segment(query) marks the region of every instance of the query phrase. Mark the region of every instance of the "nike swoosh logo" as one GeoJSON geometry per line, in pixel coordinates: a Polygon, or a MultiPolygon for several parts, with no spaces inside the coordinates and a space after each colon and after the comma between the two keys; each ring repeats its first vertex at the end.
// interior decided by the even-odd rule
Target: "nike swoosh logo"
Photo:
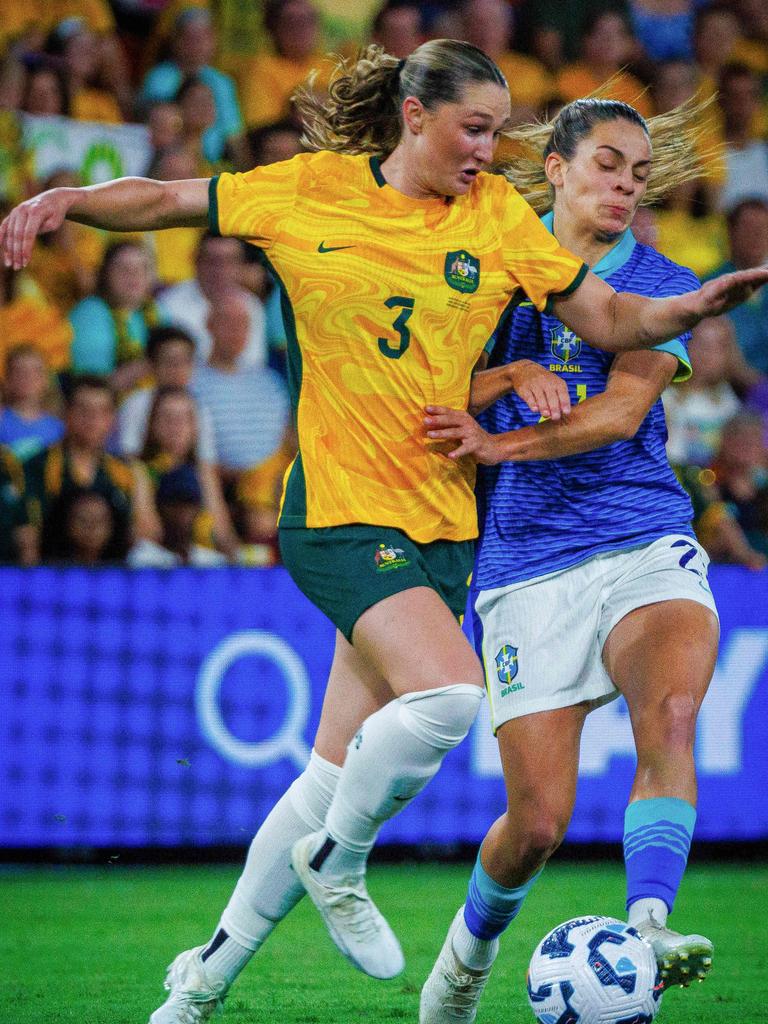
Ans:
{"type": "Polygon", "coordinates": [[[326,247],[324,243],[325,242],[321,242],[317,250],[318,253],[325,253],[343,250],[355,247],[353,246],[340,246],[326,247]]]}

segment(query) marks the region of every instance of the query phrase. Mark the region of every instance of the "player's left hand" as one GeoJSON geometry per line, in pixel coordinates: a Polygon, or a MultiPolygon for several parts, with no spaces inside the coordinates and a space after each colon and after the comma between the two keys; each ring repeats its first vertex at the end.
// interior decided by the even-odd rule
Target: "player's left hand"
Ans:
{"type": "Polygon", "coordinates": [[[706,282],[698,291],[701,317],[717,316],[727,312],[749,299],[757,289],[768,283],[768,265],[747,270],[730,273],[706,282]]]}
{"type": "Polygon", "coordinates": [[[503,459],[496,438],[484,430],[467,411],[438,406],[427,406],[424,422],[427,428],[427,436],[432,440],[457,441],[459,447],[447,453],[448,457],[454,460],[470,454],[478,464],[494,465],[503,459]]]}

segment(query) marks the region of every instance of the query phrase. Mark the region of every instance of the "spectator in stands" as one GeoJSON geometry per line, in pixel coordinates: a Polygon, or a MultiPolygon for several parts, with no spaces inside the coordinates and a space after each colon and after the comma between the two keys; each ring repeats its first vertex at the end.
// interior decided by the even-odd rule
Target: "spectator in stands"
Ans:
{"type": "Polygon", "coordinates": [[[632,60],[635,49],[635,42],[625,16],[617,10],[609,10],[595,16],[587,22],[580,59],[564,67],[556,78],[557,92],[566,103],[590,94],[610,79],[614,79],[610,89],[604,93],[604,98],[616,99],[632,104],[645,118],[653,114],[653,107],[642,82],[623,68],[632,60]]]}
{"type": "Polygon", "coordinates": [[[582,0],[578,3],[565,3],[560,0],[531,0],[524,6],[530,22],[532,48],[534,55],[555,75],[567,61],[577,59],[581,54],[582,41],[589,21],[606,11],[620,10],[626,12],[626,4],[619,0],[582,0]]]}
{"type": "MultiPolygon", "coordinates": [[[[199,244],[195,261],[195,277],[182,282],[162,292],[158,300],[159,309],[165,321],[182,327],[195,341],[198,359],[202,362],[208,360],[213,340],[207,325],[209,314],[222,292],[248,282],[251,270],[246,263],[242,243],[236,239],[204,234],[199,244]]],[[[250,325],[247,343],[241,357],[242,366],[263,366],[267,361],[264,307],[259,298],[249,292],[248,304],[250,315],[250,325]]]]}
{"type": "Polygon", "coordinates": [[[49,37],[45,51],[54,58],[60,58],[66,79],[70,105],[70,116],[81,121],[113,123],[121,123],[123,118],[119,103],[111,92],[97,85],[102,59],[102,53],[96,36],[88,27],[84,20],[78,17],[69,17],[59,23],[49,37]]]}
{"type": "Polygon", "coordinates": [[[244,117],[249,128],[289,117],[292,113],[290,98],[295,89],[306,81],[312,70],[318,69],[317,88],[323,89],[327,84],[330,66],[323,63],[318,12],[309,0],[267,0],[264,9],[264,24],[272,46],[272,51],[256,55],[241,80],[241,91],[244,117]]]}
{"type": "MultiPolygon", "coordinates": [[[[180,328],[172,325],[152,328],[149,333],[146,354],[151,370],[153,383],[137,389],[127,396],[121,405],[118,414],[118,446],[121,455],[126,458],[138,456],[145,444],[151,409],[158,390],[168,388],[189,389],[195,368],[195,344],[190,335],[180,328]]],[[[199,454],[202,461],[215,464],[215,453],[212,422],[206,409],[197,409],[199,428],[199,454]]]]}
{"type": "Polygon", "coordinates": [[[388,53],[401,59],[408,57],[424,40],[424,29],[421,5],[403,0],[393,0],[383,4],[377,12],[372,24],[371,33],[372,41],[380,45],[388,53]]]}
{"type": "Polygon", "coordinates": [[[693,373],[689,380],[665,391],[663,398],[668,430],[667,454],[673,464],[706,467],[712,463],[719,448],[723,425],[741,410],[741,404],[729,380],[730,355],[736,343],[732,326],[726,316],[704,320],[694,328],[690,354],[693,373]]]}
{"type": "Polygon", "coordinates": [[[0,360],[4,360],[5,354],[20,343],[35,343],[42,353],[50,370],[56,372],[63,370],[69,365],[72,326],[56,307],[47,301],[42,291],[27,273],[16,274],[11,269],[0,266],[0,360]]]}
{"type": "Polygon", "coordinates": [[[703,87],[704,96],[717,92],[718,83],[723,66],[732,59],[740,37],[740,26],[738,17],[730,4],[721,2],[703,4],[696,13],[694,25],[694,49],[696,62],[704,78],[703,87]]]}
{"type": "Polygon", "coordinates": [[[764,75],[768,72],[768,6],[764,0],[736,0],[736,9],[739,15],[743,35],[735,50],[736,59],[743,61],[755,70],[764,75]]]}
{"type": "Polygon", "coordinates": [[[629,0],[629,13],[633,32],[648,58],[654,62],[669,60],[679,60],[690,61],[693,57],[693,34],[696,9],[702,5],[700,0],[629,0]]]}
{"type": "Polygon", "coordinates": [[[694,502],[696,533],[713,560],[741,564],[753,569],[764,569],[768,563],[768,452],[764,446],[762,420],[757,416],[742,412],[723,427],[720,449],[711,470],[688,469],[683,478],[694,502]]]}
{"type": "Polygon", "coordinates": [[[198,76],[190,76],[183,81],[176,96],[176,100],[182,116],[182,144],[194,161],[195,171],[194,177],[212,177],[222,167],[209,161],[205,155],[204,139],[208,130],[215,122],[216,112],[213,94],[208,85],[198,76]]]}
{"type": "Polygon", "coordinates": [[[723,127],[726,145],[725,164],[725,180],[720,199],[721,209],[728,211],[745,198],[760,197],[768,201],[768,143],[754,136],[755,119],[760,114],[760,97],[761,89],[759,77],[744,64],[728,64],[723,67],[720,78],[719,103],[723,118],[723,127]]]}
{"type": "Polygon", "coordinates": [[[125,521],[117,516],[115,510],[105,496],[96,489],[76,488],[61,495],[52,505],[50,518],[51,528],[46,533],[42,556],[44,561],[60,561],[94,567],[99,565],[124,561],[128,551],[128,534],[125,521]]]}
{"type": "Polygon", "coordinates": [[[48,550],[59,528],[53,514],[58,500],[81,488],[95,490],[105,498],[112,508],[118,530],[132,531],[133,536],[156,536],[157,524],[151,498],[142,478],[120,459],[108,454],[105,447],[113,427],[115,412],[115,395],[108,382],[96,376],[85,375],[74,380],[65,398],[65,432],[61,441],[32,456],[23,465],[26,489],[34,521],[41,533],[44,549],[48,550]]]}
{"type": "Polygon", "coordinates": [[[156,503],[162,526],[162,536],[159,544],[145,539],[133,547],[128,556],[129,565],[136,567],[173,567],[181,565],[190,565],[207,567],[225,565],[228,560],[220,553],[195,541],[197,526],[203,506],[203,495],[200,482],[194,467],[188,464],[183,464],[162,475],[158,483],[156,494],[156,503]]]}
{"type": "MultiPolygon", "coordinates": [[[[194,398],[185,387],[165,386],[156,391],[149,414],[147,430],[139,460],[133,462],[134,471],[143,478],[145,488],[154,496],[165,473],[182,466],[190,466],[197,475],[203,494],[202,510],[196,526],[198,539],[225,552],[231,557],[236,557],[238,542],[224,498],[220,481],[214,466],[201,458],[198,408],[194,398]]],[[[150,539],[156,539],[160,524],[157,520],[150,539]]]]}
{"type": "MultiPolygon", "coordinates": [[[[203,228],[168,228],[159,232],[146,232],[143,237],[143,243],[152,254],[158,283],[162,286],[172,286],[192,278],[195,272],[195,255],[204,232],[203,228]]],[[[198,166],[194,154],[180,141],[157,153],[147,172],[147,177],[164,181],[189,179],[196,176],[198,166]]]]}
{"type": "MultiPolygon", "coordinates": [[[[654,67],[651,85],[656,113],[666,113],[694,98],[703,99],[707,95],[701,73],[694,63],[681,60],[668,60],[654,67]]],[[[714,103],[701,114],[700,123],[697,127],[697,150],[703,158],[702,162],[705,166],[705,177],[692,184],[691,190],[695,189],[697,193],[703,192],[709,209],[714,211],[725,176],[724,157],[722,151],[724,140],[717,108],[714,103]]],[[[685,265],[691,265],[681,256],[676,256],[685,265]]]]}
{"type": "Polygon", "coordinates": [[[281,120],[248,130],[245,136],[245,149],[246,163],[242,169],[247,170],[257,166],[262,166],[289,159],[303,151],[301,140],[301,131],[291,120],[281,120]]]}
{"type": "Polygon", "coordinates": [[[152,297],[153,278],[148,253],[140,243],[133,241],[122,241],[110,245],[106,250],[97,278],[96,293],[77,304],[68,315],[74,332],[71,351],[71,367],[74,374],[89,373],[108,375],[115,390],[121,393],[130,391],[146,374],[148,369],[144,353],[150,327],[160,322],[161,314],[152,297]]]}
{"type": "MultiPolygon", "coordinates": [[[[720,266],[711,276],[716,277],[736,269],[760,266],[768,259],[768,199],[744,199],[730,211],[727,218],[729,238],[730,260],[720,266]]],[[[768,375],[768,295],[764,289],[759,291],[745,303],[727,314],[734,327],[737,344],[748,364],[763,375],[768,375]]]]}
{"type": "MultiPolygon", "coordinates": [[[[40,236],[40,244],[32,255],[27,271],[42,291],[46,298],[66,315],[76,303],[92,293],[96,286],[98,268],[104,256],[105,244],[102,234],[88,227],[72,222],[64,221],[58,230],[40,236]]],[[[42,190],[57,187],[76,187],[83,184],[78,175],[70,171],[58,171],[51,175],[41,186],[42,190]]]]}
{"type": "Polygon", "coordinates": [[[150,137],[150,144],[155,155],[153,160],[165,152],[176,148],[183,140],[183,129],[182,114],[178,104],[175,100],[160,100],[150,104],[146,114],[146,124],[150,137]]]}
{"type": "Polygon", "coordinates": [[[26,498],[24,476],[22,468],[9,449],[0,446],[0,563],[18,563],[24,565],[33,565],[39,560],[39,547],[37,531],[32,523],[26,498]]]}
{"type": "MultiPolygon", "coordinates": [[[[522,123],[534,120],[557,93],[554,80],[545,67],[536,58],[513,51],[513,10],[505,0],[464,0],[461,7],[463,38],[484,51],[494,60],[505,76],[508,84],[512,103],[511,117],[513,122],[522,123]]],[[[497,153],[497,159],[505,155],[497,153]]]]}
{"type": "Polygon", "coordinates": [[[25,113],[41,116],[71,116],[71,104],[66,79],[63,71],[49,62],[35,60],[27,72],[21,109],[25,113]]]}
{"type": "Polygon", "coordinates": [[[52,414],[49,407],[52,388],[51,379],[44,357],[37,347],[27,343],[13,348],[6,354],[2,389],[4,406],[0,412],[0,445],[7,446],[21,463],[43,449],[61,440],[64,432],[64,424],[60,418],[52,414]]]}
{"type": "Polygon", "coordinates": [[[728,252],[728,236],[725,216],[710,207],[708,199],[708,190],[702,181],[691,180],[676,187],[663,202],[662,206],[657,210],[658,248],[663,254],[675,259],[702,278],[711,275],[724,262],[728,252]]]}
{"type": "Polygon", "coordinates": [[[200,8],[189,7],[178,14],[170,40],[171,58],[150,69],[143,83],[141,97],[145,104],[162,100],[171,100],[176,96],[183,81],[188,77],[199,77],[210,89],[214,97],[216,112],[216,121],[204,134],[204,157],[213,163],[221,160],[226,147],[241,134],[243,126],[235,83],[231,78],[211,65],[215,49],[215,36],[210,12],[200,8]]]}
{"type": "MultiPolygon", "coordinates": [[[[240,290],[230,290],[220,296],[216,308],[209,317],[208,326],[213,338],[213,346],[207,363],[198,369],[192,389],[201,405],[209,410],[212,417],[216,450],[216,460],[225,485],[235,489],[243,474],[263,465],[290,443],[289,408],[287,389],[281,377],[272,369],[265,367],[241,368],[240,356],[247,342],[249,314],[247,296],[240,290]]],[[[279,465],[275,465],[274,472],[279,475],[279,465]]]]}

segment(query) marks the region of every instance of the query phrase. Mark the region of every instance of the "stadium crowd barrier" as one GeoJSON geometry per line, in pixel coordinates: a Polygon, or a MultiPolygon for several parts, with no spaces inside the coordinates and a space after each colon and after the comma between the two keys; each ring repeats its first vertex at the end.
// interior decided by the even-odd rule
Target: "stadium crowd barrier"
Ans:
{"type": "MultiPolygon", "coordinates": [[[[150,846],[244,844],[309,757],[335,634],[327,620],[301,595],[283,569],[86,570],[75,568],[4,569],[0,571],[0,692],[0,845],[5,847],[150,846]]],[[[768,839],[768,574],[714,565],[710,577],[722,616],[722,643],[716,674],[701,713],[697,746],[700,792],[697,838],[705,840],[768,839]]],[[[412,805],[384,828],[382,842],[445,845],[479,841],[505,804],[499,762],[485,707],[468,740],[449,755],[440,773],[412,805]]],[[[574,842],[618,841],[635,764],[627,710],[620,699],[591,714],[585,731],[577,805],[568,838],[574,842]]]]}

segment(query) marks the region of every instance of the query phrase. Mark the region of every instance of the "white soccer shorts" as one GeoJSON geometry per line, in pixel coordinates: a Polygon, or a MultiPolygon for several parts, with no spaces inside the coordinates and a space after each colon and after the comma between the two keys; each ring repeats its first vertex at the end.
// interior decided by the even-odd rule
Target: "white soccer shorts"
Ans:
{"type": "Polygon", "coordinates": [[[602,650],[609,633],[622,618],[638,607],[666,600],[689,599],[717,612],[707,579],[708,555],[693,538],[671,534],[645,546],[599,554],[577,566],[504,587],[480,591],[475,598],[475,612],[482,625],[482,655],[494,733],[504,722],[520,716],[589,701],[596,707],[620,696],[602,664],[602,650]]]}

